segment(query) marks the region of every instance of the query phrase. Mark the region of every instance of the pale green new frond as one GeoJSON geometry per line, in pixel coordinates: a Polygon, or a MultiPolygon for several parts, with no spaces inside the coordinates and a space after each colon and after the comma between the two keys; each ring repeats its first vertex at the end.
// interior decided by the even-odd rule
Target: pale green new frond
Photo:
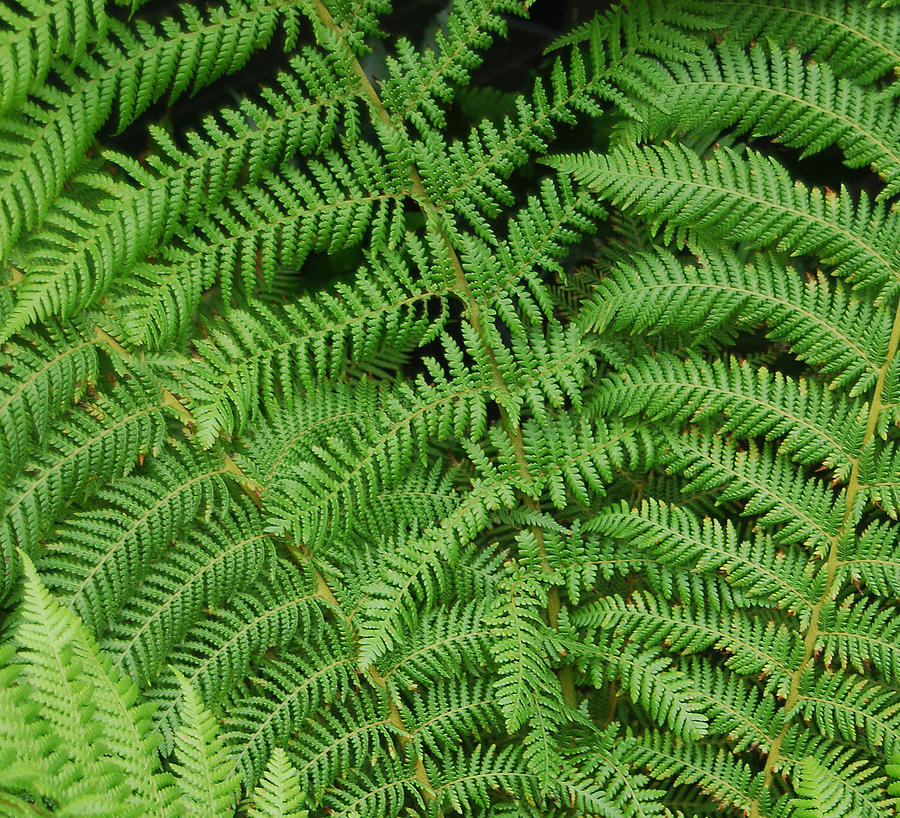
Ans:
{"type": "Polygon", "coordinates": [[[888,794],[897,797],[900,793],[900,785],[897,784],[900,779],[900,755],[894,754],[889,760],[889,762],[886,766],[886,771],[892,780],[888,787],[888,794]]]}
{"type": "Polygon", "coordinates": [[[847,814],[851,804],[847,795],[839,786],[835,786],[828,771],[814,758],[810,757],[803,760],[796,785],[797,798],[792,800],[791,805],[793,818],[839,818],[847,814]]]}
{"type": "Polygon", "coordinates": [[[47,592],[27,556],[22,555],[25,583],[22,619],[16,633],[20,659],[25,665],[23,680],[29,685],[30,697],[39,709],[38,716],[65,747],[63,765],[73,765],[86,777],[89,788],[83,796],[75,789],[50,794],[63,800],[64,814],[78,814],[76,810],[89,808],[78,799],[86,796],[100,815],[124,814],[166,816],[174,796],[169,778],[159,773],[149,706],[136,704],[137,690],[131,681],[116,674],[75,615],[47,592]]]}
{"type": "MultiPolygon", "coordinates": [[[[882,818],[891,809],[890,800],[885,797],[885,787],[887,782],[882,761],[876,762],[859,749],[859,745],[843,746],[814,731],[792,728],[785,734],[785,769],[788,776],[795,776],[806,758],[816,758],[827,771],[834,787],[841,790],[841,800],[850,805],[846,813],[863,818],[882,818]]],[[[786,794],[779,803],[786,812],[790,799],[786,794]]]]}
{"type": "MultiPolygon", "coordinates": [[[[509,733],[513,733],[528,725],[536,741],[547,743],[538,721],[546,719],[551,723],[559,720],[562,703],[555,677],[547,660],[549,633],[541,618],[546,591],[534,575],[515,567],[500,584],[485,621],[491,629],[493,658],[497,668],[494,693],[509,733]]],[[[543,765],[544,786],[551,771],[543,765]]],[[[545,752],[552,756],[556,748],[547,748],[545,752]]]]}
{"type": "Polygon", "coordinates": [[[180,673],[178,677],[181,693],[181,700],[179,708],[179,726],[174,736],[175,760],[172,765],[177,777],[183,807],[198,818],[219,818],[231,811],[236,800],[240,780],[233,773],[233,762],[229,757],[223,738],[218,735],[214,718],[205,706],[197,692],[180,673]]]}
{"type": "Polygon", "coordinates": [[[248,818],[307,818],[309,812],[300,809],[304,798],[297,782],[297,772],[281,747],[275,747],[265,772],[253,793],[251,807],[248,812],[248,818]]]}
{"type": "Polygon", "coordinates": [[[22,803],[33,799],[49,797],[68,786],[70,776],[65,775],[65,757],[47,722],[40,718],[40,709],[31,698],[29,686],[22,679],[24,665],[14,662],[16,651],[14,643],[6,642],[0,649],[0,799],[7,809],[17,808],[19,813],[27,815],[30,808],[22,803]]]}

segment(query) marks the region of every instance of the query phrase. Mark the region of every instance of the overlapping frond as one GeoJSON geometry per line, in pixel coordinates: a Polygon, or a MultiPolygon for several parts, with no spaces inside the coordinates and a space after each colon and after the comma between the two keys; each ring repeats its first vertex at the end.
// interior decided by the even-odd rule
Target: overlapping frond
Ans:
{"type": "Polygon", "coordinates": [[[126,0],[21,0],[0,13],[0,591],[0,811],[73,815],[553,818],[807,818],[814,815],[877,817],[896,812],[900,724],[898,625],[900,470],[900,258],[898,222],[897,3],[833,0],[626,0],[557,38],[516,90],[490,89],[492,48],[537,33],[519,0],[453,0],[428,23],[385,0],[238,0],[174,10],[126,0]]]}
{"type": "Polygon", "coordinates": [[[732,128],[738,136],[751,130],[754,137],[772,136],[781,144],[799,150],[801,158],[818,153],[833,145],[840,147],[846,166],[854,168],[870,166],[886,184],[877,196],[884,200],[900,191],[900,154],[892,135],[898,127],[896,106],[891,100],[867,93],[865,88],[849,80],[835,78],[828,62],[818,63],[804,59],[803,53],[794,47],[783,51],[775,44],[758,44],[746,49],[727,39],[716,49],[705,52],[698,61],[673,67],[677,80],[664,112],[653,112],[635,127],[635,136],[646,139],[649,133],[669,137],[673,131],[720,131],[732,128]]]}
{"type": "MultiPolygon", "coordinates": [[[[296,26],[296,11],[284,2],[234,2],[202,12],[185,3],[178,14],[153,24],[142,20],[133,29],[100,12],[104,26],[93,30],[81,19],[81,40],[98,38],[92,53],[80,53],[75,60],[57,60],[51,63],[56,82],[37,85],[28,100],[0,118],[5,154],[0,159],[0,257],[6,258],[9,249],[22,233],[38,226],[67,181],[84,160],[84,154],[101,128],[115,116],[118,131],[127,127],[168,91],[171,103],[185,93],[198,90],[244,65],[255,50],[265,47],[280,22],[288,32],[296,26]]],[[[54,6],[88,8],[88,3],[65,1],[54,6]]],[[[42,15],[43,21],[52,21],[53,15],[42,15]]],[[[65,28],[58,30],[65,44],[65,28]]],[[[78,40],[69,42],[74,49],[78,40]]]]}
{"type": "Polygon", "coordinates": [[[606,155],[592,154],[551,160],[554,167],[567,172],[610,201],[648,219],[652,230],[665,223],[663,234],[668,237],[678,228],[688,228],[706,235],[760,247],[770,245],[795,255],[811,255],[834,268],[834,273],[854,285],[895,289],[899,273],[896,216],[871,203],[864,194],[855,202],[846,188],[838,194],[804,186],[772,158],[746,149],[742,154],[723,145],[704,158],[680,143],[666,142],[643,147],[619,146],[606,155]]]}

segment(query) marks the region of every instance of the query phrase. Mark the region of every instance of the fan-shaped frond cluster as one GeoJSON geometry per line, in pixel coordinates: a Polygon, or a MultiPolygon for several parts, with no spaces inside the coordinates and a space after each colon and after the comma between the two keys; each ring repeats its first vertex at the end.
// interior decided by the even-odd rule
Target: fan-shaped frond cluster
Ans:
{"type": "Polygon", "coordinates": [[[411,30],[386,0],[236,0],[199,6],[20,0],[0,13],[0,813],[35,815],[393,818],[400,815],[804,818],[893,815],[900,804],[899,518],[900,514],[900,235],[896,4],[833,0],[629,0],[559,35],[516,93],[489,88],[493,45],[530,27],[528,2],[452,0],[426,28],[411,30]]]}

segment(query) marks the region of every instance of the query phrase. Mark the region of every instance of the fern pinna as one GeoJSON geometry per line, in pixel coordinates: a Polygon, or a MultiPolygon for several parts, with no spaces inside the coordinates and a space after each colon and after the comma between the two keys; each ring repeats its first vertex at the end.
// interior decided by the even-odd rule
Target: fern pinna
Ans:
{"type": "Polygon", "coordinates": [[[21,0],[0,10],[0,551],[3,557],[0,669],[0,811],[8,815],[211,816],[737,816],[793,818],[895,815],[900,793],[900,559],[898,555],[900,378],[899,113],[900,9],[860,0],[633,0],[599,14],[550,43],[538,72],[514,94],[485,87],[479,68],[530,5],[516,0],[453,0],[418,41],[399,35],[389,0],[237,0],[200,6],[68,0],[21,0]],[[232,80],[278,62],[280,69],[187,128],[176,127],[194,94],[227,97],[232,80]]]}

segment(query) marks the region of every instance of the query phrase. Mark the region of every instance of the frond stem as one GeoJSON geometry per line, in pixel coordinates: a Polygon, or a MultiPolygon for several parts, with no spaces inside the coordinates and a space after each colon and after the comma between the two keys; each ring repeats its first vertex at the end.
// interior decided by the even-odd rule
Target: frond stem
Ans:
{"type": "MultiPolygon", "coordinates": [[[[495,389],[507,395],[509,391],[481,325],[481,310],[477,299],[470,289],[456,249],[444,226],[441,211],[430,199],[415,164],[409,162],[408,173],[412,186],[412,197],[422,212],[427,224],[443,244],[454,273],[457,294],[464,303],[467,320],[482,341],[491,368],[495,389]]],[[[358,59],[351,53],[347,57],[375,114],[385,127],[396,133],[402,132],[392,119],[384,104],[358,59]]],[[[499,410],[502,425],[512,445],[522,477],[529,483],[533,482],[527,463],[521,431],[512,423],[504,406],[500,403],[499,410]]],[[[563,667],[557,673],[561,685],[564,701],[574,709],[577,703],[572,667],[563,667]]],[[[557,629],[561,602],[558,589],[552,586],[548,592],[547,619],[550,627],[557,629]]],[[[342,42],[340,31],[322,0],[314,0],[314,6],[322,24],[337,37],[337,42],[342,42]]],[[[543,532],[538,526],[532,526],[531,530],[538,544],[543,570],[549,574],[552,570],[546,555],[543,532]]],[[[530,497],[525,500],[532,509],[538,510],[538,503],[530,497]]]]}
{"type": "MultiPolygon", "coordinates": [[[[802,659],[792,675],[788,694],[783,706],[785,712],[790,713],[799,701],[801,681],[813,658],[816,644],[820,636],[820,622],[822,610],[834,594],[834,583],[840,563],[839,556],[841,543],[854,522],[854,512],[860,489],[860,475],[862,455],[869,443],[873,440],[882,408],[882,398],[889,369],[900,345],[900,304],[898,302],[884,363],[879,370],[871,401],[864,433],[857,455],[854,459],[845,494],[844,511],[839,529],[830,539],[828,555],[824,566],[825,580],[822,594],[812,608],[810,619],[804,638],[802,659]]],[[[792,722],[788,717],[772,744],[767,755],[764,771],[763,791],[770,787],[778,764],[782,757],[782,745],[792,722]]],[[[760,794],[751,803],[749,818],[760,818],[760,794]]]]}

